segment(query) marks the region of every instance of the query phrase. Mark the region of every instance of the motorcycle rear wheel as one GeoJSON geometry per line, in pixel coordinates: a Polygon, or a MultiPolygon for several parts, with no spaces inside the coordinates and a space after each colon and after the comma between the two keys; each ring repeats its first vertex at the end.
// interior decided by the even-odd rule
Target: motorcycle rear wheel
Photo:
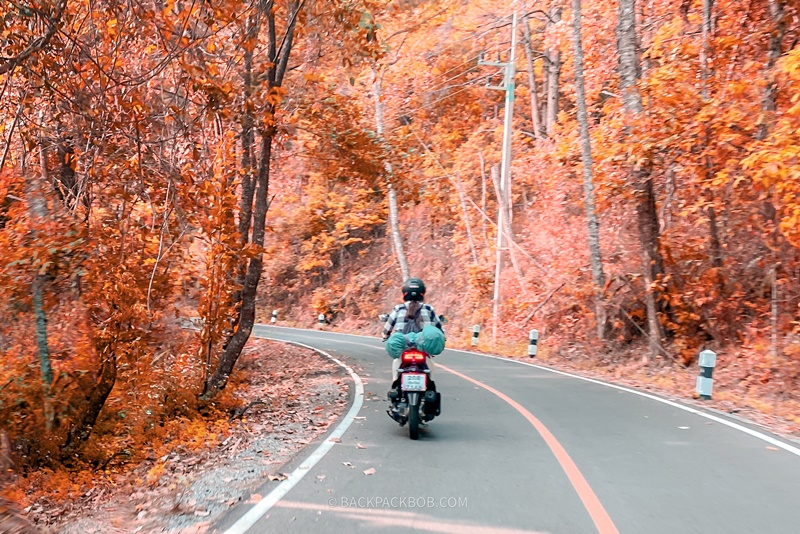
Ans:
{"type": "Polygon", "coordinates": [[[411,406],[409,410],[409,419],[408,417],[410,439],[417,440],[419,436],[420,417],[419,408],[418,406],[411,406]]]}

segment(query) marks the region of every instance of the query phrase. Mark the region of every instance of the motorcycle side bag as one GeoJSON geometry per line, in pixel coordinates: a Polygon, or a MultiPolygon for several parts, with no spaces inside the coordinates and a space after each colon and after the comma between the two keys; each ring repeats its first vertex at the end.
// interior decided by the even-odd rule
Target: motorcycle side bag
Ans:
{"type": "Polygon", "coordinates": [[[438,392],[428,390],[425,394],[425,411],[426,415],[431,415],[436,416],[440,415],[441,409],[441,394],[438,392]]]}

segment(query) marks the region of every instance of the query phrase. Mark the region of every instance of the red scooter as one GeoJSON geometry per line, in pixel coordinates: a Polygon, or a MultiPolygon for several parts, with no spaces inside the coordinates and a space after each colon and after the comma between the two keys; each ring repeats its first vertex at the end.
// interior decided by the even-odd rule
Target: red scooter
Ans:
{"type": "Polygon", "coordinates": [[[408,348],[402,353],[398,379],[393,383],[388,395],[391,405],[387,411],[390,416],[402,426],[409,423],[409,435],[412,440],[417,440],[419,436],[419,428],[422,422],[428,422],[440,414],[441,396],[436,390],[434,381],[430,379],[430,371],[426,363],[428,355],[416,348],[408,348]]]}

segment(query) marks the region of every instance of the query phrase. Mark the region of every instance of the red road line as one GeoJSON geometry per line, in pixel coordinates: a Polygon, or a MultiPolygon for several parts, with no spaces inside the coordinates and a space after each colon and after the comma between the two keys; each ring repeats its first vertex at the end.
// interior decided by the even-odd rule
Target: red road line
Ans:
{"type": "Polygon", "coordinates": [[[555,456],[580,498],[600,534],[620,534],[608,514],[574,462],[563,447],[544,424],[525,408],[507,395],[479,381],[445,366],[437,363],[435,368],[447,371],[489,391],[509,404],[528,420],[541,436],[555,456]]]}

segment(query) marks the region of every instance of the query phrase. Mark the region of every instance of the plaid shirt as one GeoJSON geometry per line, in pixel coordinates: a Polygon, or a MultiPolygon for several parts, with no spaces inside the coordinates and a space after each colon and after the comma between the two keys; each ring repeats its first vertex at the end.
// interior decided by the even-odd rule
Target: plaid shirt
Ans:
{"type": "MultiPolygon", "coordinates": [[[[407,308],[408,302],[394,307],[389,316],[384,326],[383,333],[383,337],[386,338],[390,335],[393,329],[399,332],[403,332],[406,322],[407,308]]],[[[444,332],[441,322],[432,307],[428,304],[422,304],[420,311],[420,323],[422,327],[427,326],[435,326],[444,332]]]]}

